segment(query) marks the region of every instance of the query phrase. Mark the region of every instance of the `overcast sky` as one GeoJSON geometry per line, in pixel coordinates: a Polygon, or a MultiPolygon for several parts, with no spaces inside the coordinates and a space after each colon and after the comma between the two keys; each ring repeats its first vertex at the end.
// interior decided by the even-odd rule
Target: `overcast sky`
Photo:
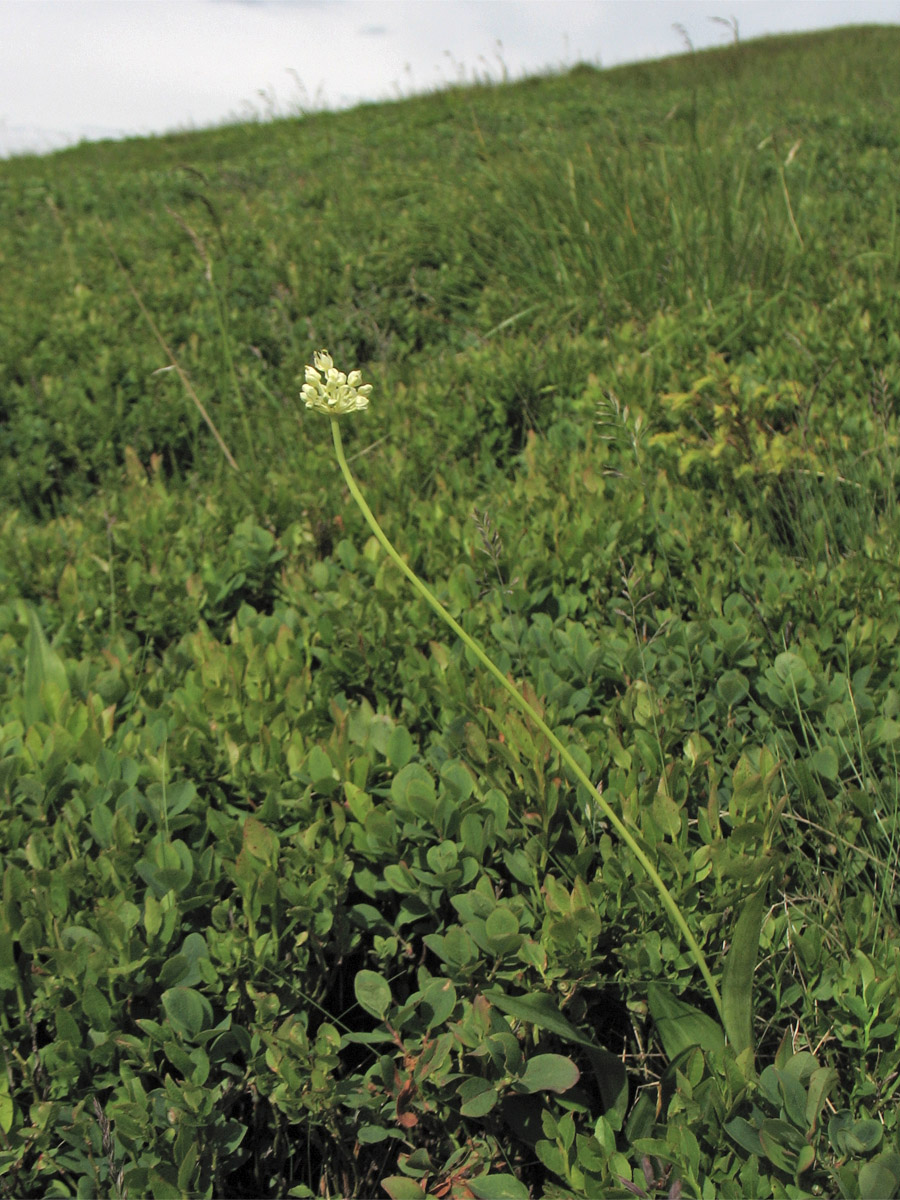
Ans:
{"type": "Polygon", "coordinates": [[[86,138],[114,137],[206,126],[255,113],[289,113],[303,107],[342,107],[363,100],[388,99],[487,74],[499,79],[504,69],[512,79],[581,61],[607,66],[682,52],[685,32],[697,48],[723,44],[734,36],[723,20],[736,19],[741,40],[768,34],[863,23],[900,24],[900,0],[447,0],[0,0],[0,157],[26,150],[43,151],[86,138]]]}

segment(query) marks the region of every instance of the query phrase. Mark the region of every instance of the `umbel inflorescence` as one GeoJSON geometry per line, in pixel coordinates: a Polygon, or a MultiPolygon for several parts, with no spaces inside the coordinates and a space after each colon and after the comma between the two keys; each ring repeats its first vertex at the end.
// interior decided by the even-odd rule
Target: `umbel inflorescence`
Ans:
{"type": "Polygon", "coordinates": [[[337,416],[352,412],[366,410],[373,385],[363,385],[361,373],[357,370],[351,371],[349,375],[334,368],[333,360],[325,349],[314,353],[314,366],[305,366],[305,383],[300,390],[307,407],[332,416],[337,416]]]}

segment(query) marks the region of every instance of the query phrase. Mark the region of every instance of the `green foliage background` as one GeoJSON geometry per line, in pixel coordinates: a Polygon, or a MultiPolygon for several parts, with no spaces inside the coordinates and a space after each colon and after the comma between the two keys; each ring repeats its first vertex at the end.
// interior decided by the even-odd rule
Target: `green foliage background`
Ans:
{"type": "Polygon", "coordinates": [[[900,1185],[896,1100],[900,1001],[896,883],[900,706],[897,414],[900,380],[898,29],[890,27],[781,38],[602,73],[589,67],[507,85],[462,87],[390,104],[0,162],[0,844],[0,1190],[4,1195],[517,1197],[897,1195],[900,1185]],[[694,967],[629,853],[609,835],[597,806],[391,568],[345,495],[325,422],[298,404],[304,365],[321,346],[376,385],[370,412],[344,425],[349,458],[385,531],[453,613],[523,687],[636,831],[720,974],[733,942],[752,951],[754,1012],[747,1055],[725,1045],[694,967]]]}

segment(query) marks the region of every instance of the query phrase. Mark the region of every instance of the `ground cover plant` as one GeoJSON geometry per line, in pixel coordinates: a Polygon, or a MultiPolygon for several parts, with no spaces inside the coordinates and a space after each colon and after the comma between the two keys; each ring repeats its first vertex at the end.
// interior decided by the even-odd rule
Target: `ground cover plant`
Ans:
{"type": "Polygon", "coordinates": [[[0,163],[0,849],[0,1193],[7,1196],[714,1197],[892,1196],[900,1192],[900,963],[896,884],[900,702],[897,410],[900,393],[897,28],[773,39],[605,73],[586,66],[515,84],[462,86],[392,104],[69,151],[0,163]],[[300,391],[328,378],[323,346],[368,403],[342,419],[338,443],[300,391]],[[387,541],[436,601],[436,609],[384,548],[387,541]]]}

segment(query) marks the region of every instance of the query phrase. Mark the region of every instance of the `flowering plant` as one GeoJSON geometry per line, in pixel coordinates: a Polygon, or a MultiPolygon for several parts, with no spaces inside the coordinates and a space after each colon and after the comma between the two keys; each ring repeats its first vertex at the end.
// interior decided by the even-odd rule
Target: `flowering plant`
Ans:
{"type": "Polygon", "coordinates": [[[361,383],[361,372],[353,371],[347,375],[335,369],[330,355],[323,349],[314,355],[315,366],[306,368],[306,382],[301,392],[308,408],[313,408],[330,416],[334,444],[339,465],[350,492],[379,543],[419,594],[464,643],[507,692],[518,709],[536,725],[565,762],[574,776],[587,790],[619,836],[632,852],[654,886],[673,924],[681,934],[700,970],[726,1031],[731,1033],[720,993],[703,952],[669,890],[651,861],[636,839],[602,794],[602,787],[595,786],[571,753],[517,688],[500,670],[481,647],[460,625],[405,562],[386,536],[359,489],[346,461],[337,417],[342,414],[367,408],[372,387],[361,383]]]}
{"type": "Polygon", "coordinates": [[[372,386],[361,384],[362,376],[358,370],[346,374],[335,369],[332,357],[323,349],[314,354],[314,366],[305,367],[305,383],[301,390],[306,406],[332,416],[336,416],[367,409],[372,386]]]}

